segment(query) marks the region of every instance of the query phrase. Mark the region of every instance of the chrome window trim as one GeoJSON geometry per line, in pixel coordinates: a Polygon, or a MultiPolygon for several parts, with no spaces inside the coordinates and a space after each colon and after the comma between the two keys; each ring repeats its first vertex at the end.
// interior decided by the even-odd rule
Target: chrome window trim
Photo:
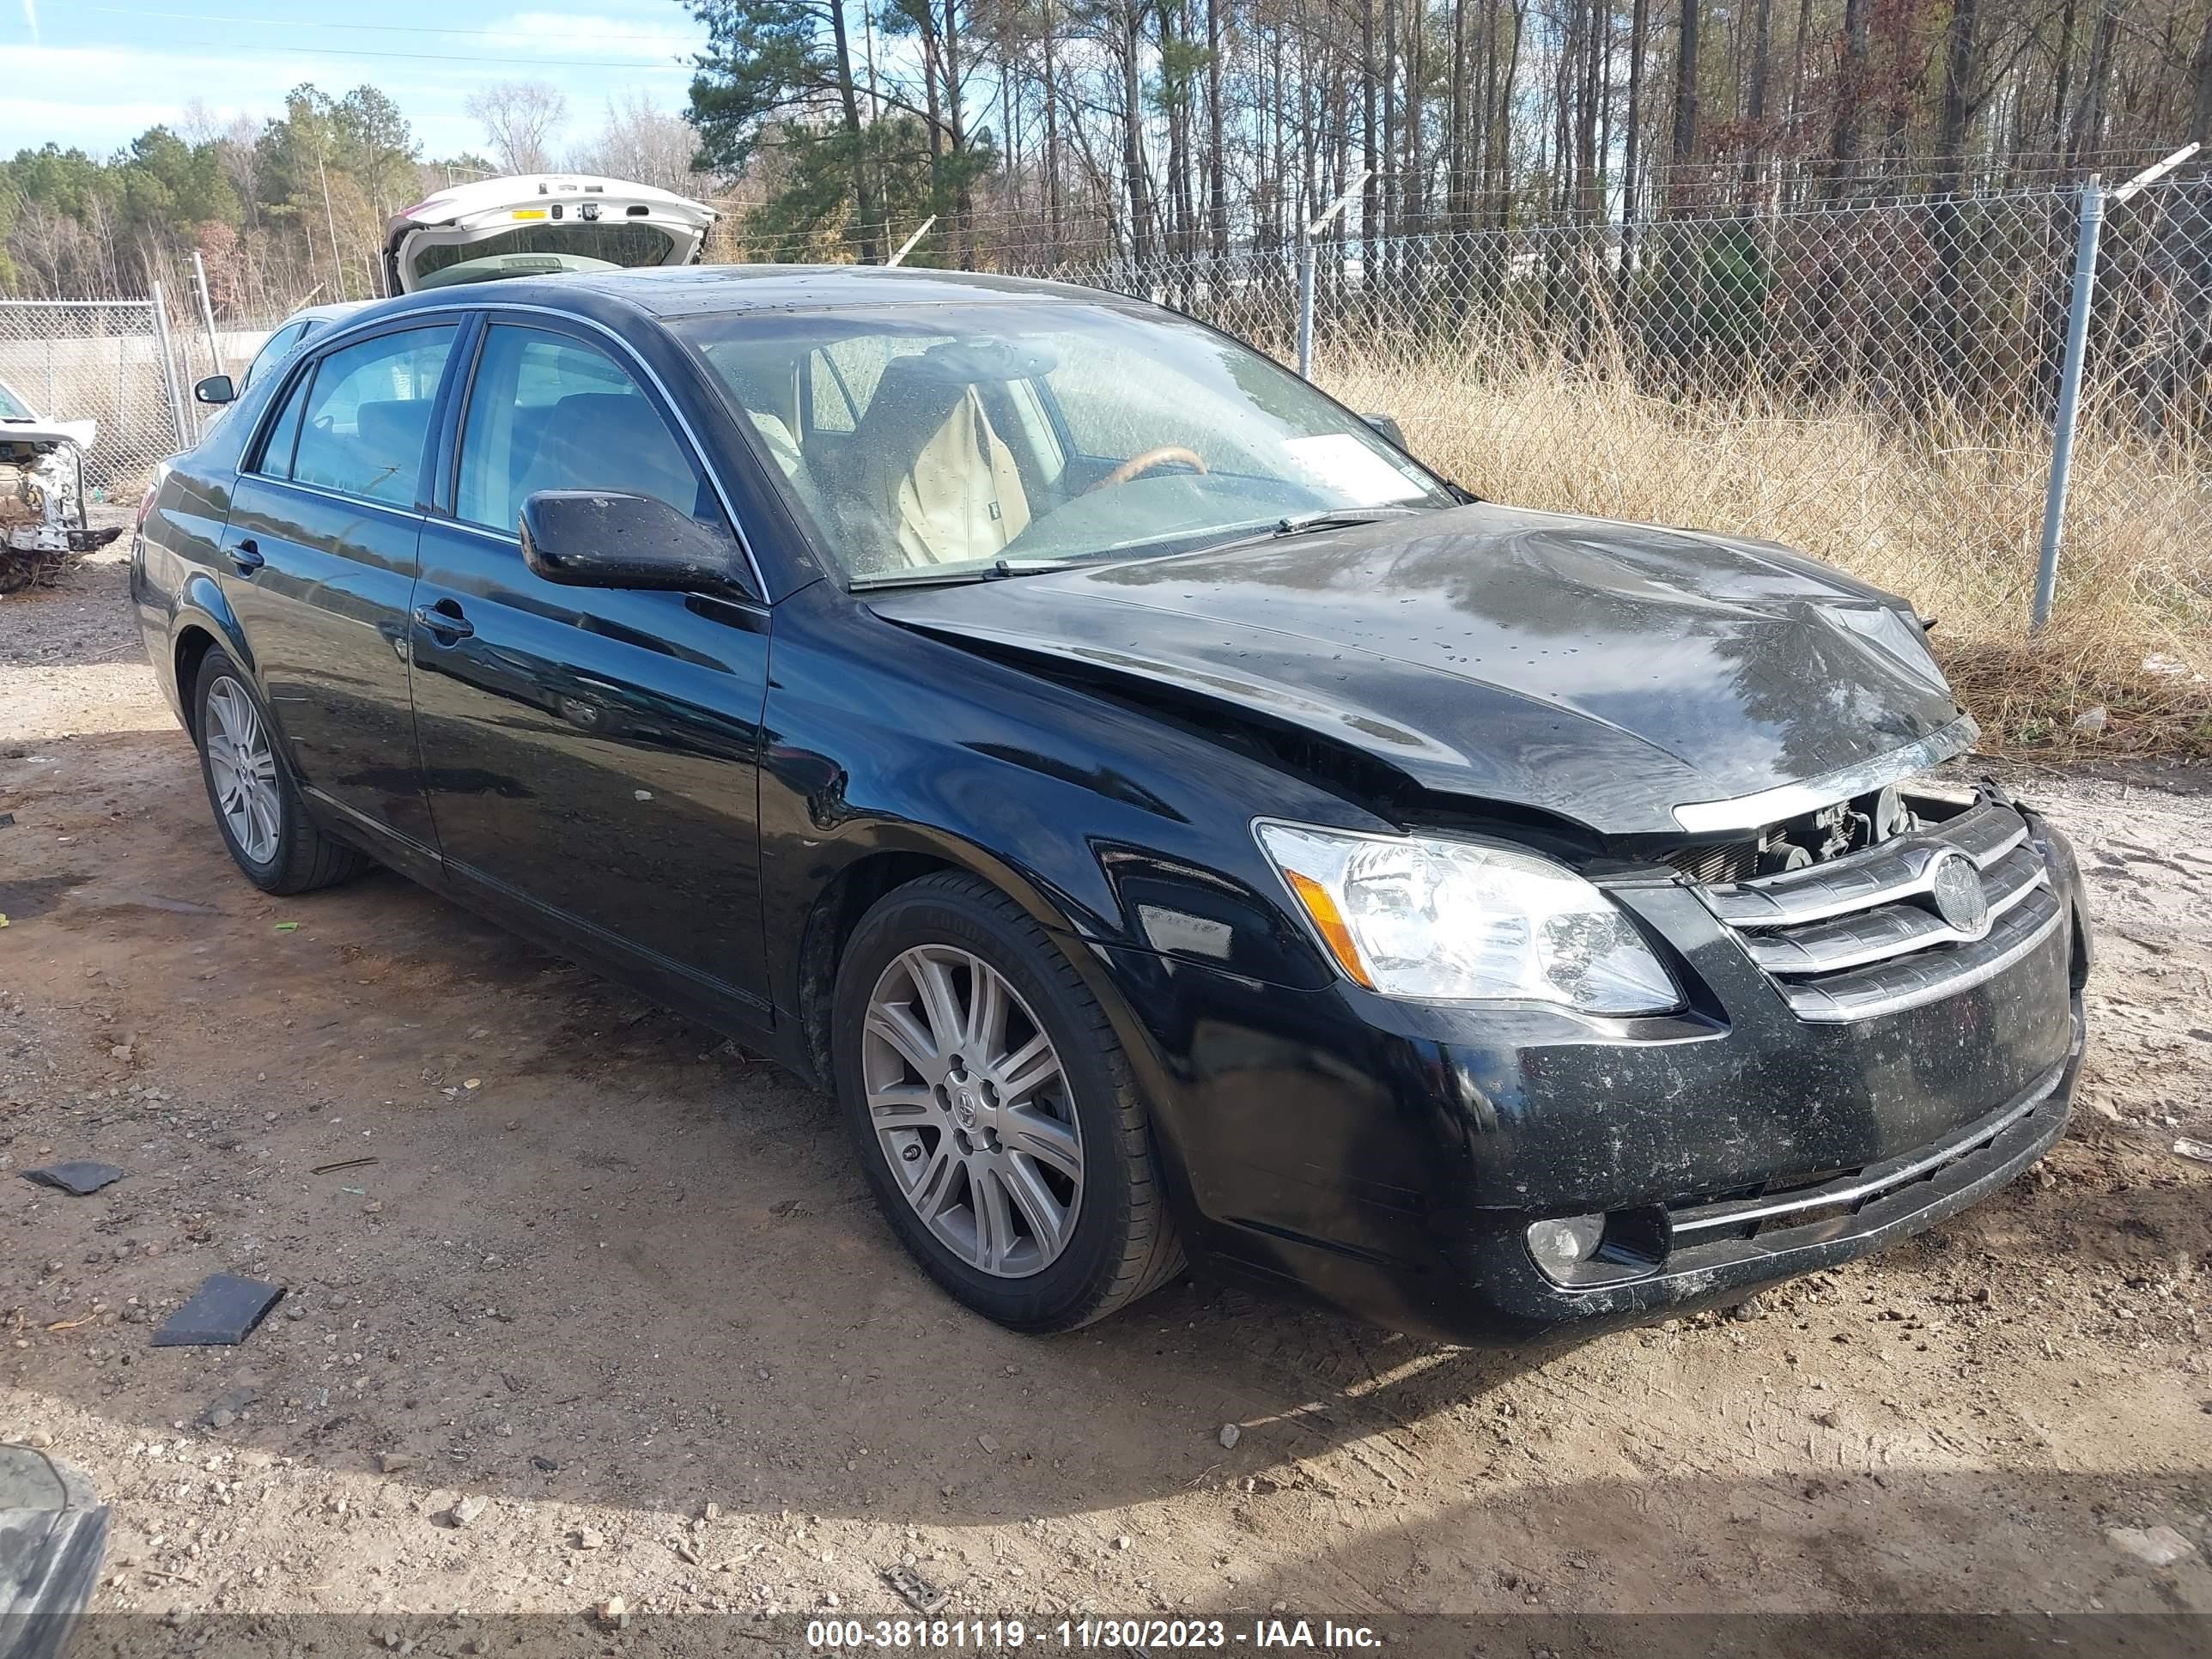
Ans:
{"type": "MultiPolygon", "coordinates": [[[[686,413],[658,373],[617,331],[593,318],[552,307],[521,301],[458,300],[400,313],[409,317],[430,317],[451,313],[464,319],[470,314],[499,313],[550,318],[593,330],[612,342],[657,393],[680,430],[698,467],[714,491],[755,583],[754,599],[763,606],[772,604],[764,576],[731,496],[686,413]]],[[[331,349],[342,349],[346,336],[357,328],[367,330],[395,319],[393,313],[344,322],[321,337],[317,345],[318,356],[331,349]]],[[[433,514],[428,517],[441,524],[465,524],[454,514],[433,514]]],[[[474,374],[474,359],[467,372],[474,374]]]]}
{"type": "Polygon", "coordinates": [[[1883,787],[1971,750],[1980,732],[1973,717],[1961,714],[1956,720],[1910,744],[1816,777],[1728,799],[1677,804],[1673,809],[1674,817],[1684,830],[1698,835],[1753,830],[1803,815],[1883,787]]]}
{"type": "Polygon", "coordinates": [[[420,524],[428,522],[430,516],[411,501],[403,506],[319,485],[256,472],[245,475],[268,487],[295,490],[349,507],[386,514],[420,524]]]}

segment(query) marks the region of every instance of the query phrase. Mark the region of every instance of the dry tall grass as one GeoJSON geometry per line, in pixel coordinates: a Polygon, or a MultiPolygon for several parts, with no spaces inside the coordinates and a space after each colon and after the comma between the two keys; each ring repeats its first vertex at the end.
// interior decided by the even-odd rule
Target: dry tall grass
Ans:
{"type": "Polygon", "coordinates": [[[1316,378],[1352,407],[1395,413],[1418,454],[1482,495],[1513,503],[1757,536],[1786,543],[1911,599],[1922,614],[1937,617],[1939,653],[1990,744],[2026,749],[2212,754],[2212,448],[2086,429],[2077,448],[2054,623],[2031,641],[2027,629],[2051,450],[2047,425],[1949,416],[1906,422],[1846,398],[1811,411],[1758,391],[1676,403],[1640,392],[1627,379],[1522,351],[1464,349],[1409,361],[1389,349],[1325,349],[1316,378]],[[2101,732],[2076,732],[2075,718],[2097,706],[2110,711],[2101,732]],[[2144,667],[2162,659],[2180,673],[2144,667]]]}

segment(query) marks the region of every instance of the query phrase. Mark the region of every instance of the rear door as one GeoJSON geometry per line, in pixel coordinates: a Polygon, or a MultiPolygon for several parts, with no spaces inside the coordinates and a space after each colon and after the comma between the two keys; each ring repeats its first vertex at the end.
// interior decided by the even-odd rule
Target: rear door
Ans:
{"type": "Polygon", "coordinates": [[[239,477],[222,547],[218,579],[240,625],[263,691],[295,775],[311,797],[371,833],[386,852],[432,856],[434,845],[414,738],[406,656],[426,469],[446,368],[459,332],[452,320],[431,320],[389,329],[311,358],[294,368],[239,477]]]}
{"type": "Polygon", "coordinates": [[[766,1022],[758,871],[757,783],[769,635],[766,607],[679,592],[577,588],[544,581],[523,563],[515,526],[524,501],[536,489],[599,488],[653,495],[727,529],[726,514],[689,435],[623,348],[588,331],[493,320],[484,330],[455,425],[457,457],[422,534],[422,567],[413,607],[413,701],[437,836],[448,872],[512,912],[518,923],[576,933],[660,980],[668,995],[743,999],[766,1022]]]}

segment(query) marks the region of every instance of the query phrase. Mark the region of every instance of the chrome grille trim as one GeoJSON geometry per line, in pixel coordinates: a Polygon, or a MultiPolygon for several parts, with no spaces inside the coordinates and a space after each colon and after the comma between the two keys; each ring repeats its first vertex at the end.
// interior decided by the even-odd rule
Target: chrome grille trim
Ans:
{"type": "MultiPolygon", "coordinates": [[[[1972,937],[1954,929],[1933,911],[1911,903],[1893,902],[1812,923],[1785,932],[1743,933],[1743,942],[1756,962],[1771,974],[1800,975],[1834,972],[1937,945],[1972,942],[1972,937]]],[[[2048,884],[2048,872],[2032,848],[2019,845],[1988,867],[1986,885],[1990,913],[1993,921],[2026,898],[2033,888],[2048,884]]]]}
{"type": "Polygon", "coordinates": [[[1989,981],[2026,957],[2057,932],[2065,919],[2064,910],[2046,883],[2033,888],[1977,944],[1945,947],[1808,981],[1778,981],[1794,1013],[1808,1023],[1844,1024],[1881,1017],[1939,1001],[1989,981]]]}
{"type": "Polygon", "coordinates": [[[1765,877],[1696,890],[1800,1020],[1814,1024],[1847,1024],[1899,1012],[1948,998],[1991,979],[2034,951],[2065,924],[2065,911],[2021,814],[2009,805],[1985,797],[1962,811],[1894,840],[1827,862],[1765,877]],[[1954,851],[1965,854],[1981,870],[1990,923],[1980,938],[1953,927],[1929,901],[1937,859],[1954,851]]]}
{"type": "Polygon", "coordinates": [[[1984,869],[2027,840],[2027,826],[2016,811],[1990,800],[1972,808],[1931,831],[1915,834],[1823,864],[1708,890],[1707,898],[1720,918],[1738,928],[1793,926],[1857,911],[1929,891],[1930,866],[1937,853],[1953,849],[1964,851],[1984,869]]]}

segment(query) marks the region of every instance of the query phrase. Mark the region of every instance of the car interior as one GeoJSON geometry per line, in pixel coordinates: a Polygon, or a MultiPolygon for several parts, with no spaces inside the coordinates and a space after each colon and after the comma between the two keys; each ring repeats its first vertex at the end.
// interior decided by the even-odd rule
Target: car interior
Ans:
{"type": "Polygon", "coordinates": [[[714,365],[743,404],[770,456],[811,511],[842,531],[848,547],[875,550],[877,570],[972,561],[997,555],[1036,520],[1067,501],[1105,471],[1071,456],[1049,414],[1042,380],[1056,364],[1048,349],[988,343],[858,337],[795,353],[788,342],[721,342],[708,349],[714,365]]]}

